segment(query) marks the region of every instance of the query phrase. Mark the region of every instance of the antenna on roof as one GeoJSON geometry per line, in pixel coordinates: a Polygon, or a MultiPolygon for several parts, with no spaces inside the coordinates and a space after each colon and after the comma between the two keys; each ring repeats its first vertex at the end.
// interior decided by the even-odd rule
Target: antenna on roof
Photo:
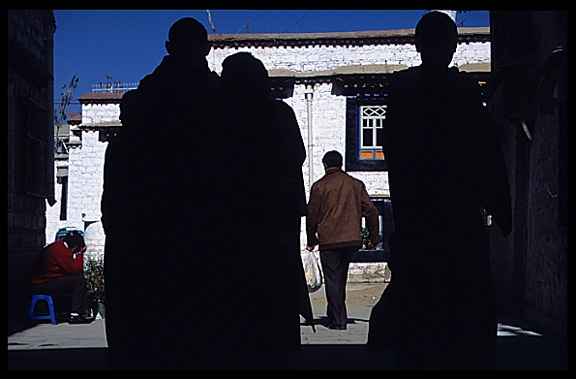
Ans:
{"type": "Polygon", "coordinates": [[[92,93],[123,93],[137,88],[139,83],[116,81],[112,75],[106,75],[106,83],[101,82],[97,84],[92,84],[92,93]]]}
{"type": "Polygon", "coordinates": [[[216,30],[212,19],[211,14],[209,10],[207,10],[207,13],[210,25],[212,30],[214,34],[216,34],[216,30]]]}
{"type": "Polygon", "coordinates": [[[66,108],[70,103],[75,90],[78,84],[79,78],[74,75],[68,86],[64,85],[62,89],[61,96],[61,100],[57,110],[55,114],[55,122],[57,129],[55,145],[55,151],[57,152],[62,150],[66,150],[64,143],[60,140],[59,135],[60,128],[67,117],[67,113],[66,108]]]}

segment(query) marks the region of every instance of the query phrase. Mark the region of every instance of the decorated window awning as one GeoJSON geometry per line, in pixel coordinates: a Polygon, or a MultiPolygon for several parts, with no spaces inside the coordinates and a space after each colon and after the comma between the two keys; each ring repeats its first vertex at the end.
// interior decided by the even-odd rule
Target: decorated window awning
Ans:
{"type": "Polygon", "coordinates": [[[385,65],[368,65],[344,66],[331,70],[308,72],[297,72],[286,70],[269,70],[269,74],[272,92],[275,98],[284,98],[292,96],[293,88],[294,84],[306,84],[329,83],[333,84],[333,94],[338,95],[351,96],[368,90],[373,92],[384,93],[386,82],[386,77],[392,73],[409,68],[403,65],[385,65]]]}

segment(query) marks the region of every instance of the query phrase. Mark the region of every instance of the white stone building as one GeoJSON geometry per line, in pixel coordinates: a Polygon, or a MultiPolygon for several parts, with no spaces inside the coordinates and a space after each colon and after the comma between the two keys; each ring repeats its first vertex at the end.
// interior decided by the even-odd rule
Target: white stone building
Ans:
{"type": "MultiPolygon", "coordinates": [[[[306,189],[324,174],[321,159],[326,151],[339,150],[344,156],[346,171],[366,184],[369,193],[383,214],[382,224],[384,236],[390,233],[390,215],[388,179],[385,158],[382,152],[377,131],[385,118],[387,77],[393,72],[419,65],[421,61],[414,44],[414,28],[405,30],[304,34],[259,34],[209,35],[214,46],[207,58],[210,68],[219,74],[222,69],[221,64],[226,57],[238,52],[248,52],[262,61],[269,72],[273,93],[294,109],[307,150],[307,159],[303,168],[306,189]]],[[[47,212],[47,241],[52,239],[58,227],[72,226],[84,229],[90,252],[98,254],[103,253],[104,235],[101,224],[100,200],[102,193],[104,157],[108,139],[121,130],[119,108],[122,93],[90,93],[81,96],[82,122],[71,129],[72,136],[69,144],[67,213],[63,221],[58,218],[58,204],[47,212]]],[[[490,28],[459,28],[460,40],[452,64],[462,71],[475,72],[480,83],[487,81],[490,71],[490,28]]]]}
{"type": "Polygon", "coordinates": [[[118,132],[121,127],[119,119],[122,92],[113,92],[109,93],[88,93],[77,98],[82,106],[82,114],[81,119],[68,120],[70,127],[70,135],[67,143],[68,153],[67,159],[62,160],[56,159],[56,173],[57,179],[56,196],[57,204],[47,210],[47,219],[46,238],[48,242],[53,241],[57,230],[62,227],[73,227],[84,231],[89,254],[100,255],[104,253],[105,235],[102,226],[100,204],[103,191],[103,175],[104,161],[108,138],[118,132]]]}

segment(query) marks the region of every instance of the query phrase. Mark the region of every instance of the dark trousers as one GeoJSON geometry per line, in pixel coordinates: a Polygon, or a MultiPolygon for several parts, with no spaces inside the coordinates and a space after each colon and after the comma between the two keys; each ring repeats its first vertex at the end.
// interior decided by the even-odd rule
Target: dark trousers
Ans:
{"type": "Polygon", "coordinates": [[[355,247],[351,248],[344,248],[329,250],[321,250],[320,255],[325,285],[325,290],[327,298],[327,315],[331,323],[339,325],[347,325],[347,311],[345,302],[346,298],[346,285],[349,265],[353,254],[359,249],[355,247]]]}
{"type": "Polygon", "coordinates": [[[38,293],[51,295],[57,298],[68,298],[70,306],[69,311],[73,313],[83,314],[87,310],[89,309],[87,298],[85,278],[81,275],[70,275],[51,279],[44,283],[38,284],[32,284],[31,288],[34,293],[38,293]]]}

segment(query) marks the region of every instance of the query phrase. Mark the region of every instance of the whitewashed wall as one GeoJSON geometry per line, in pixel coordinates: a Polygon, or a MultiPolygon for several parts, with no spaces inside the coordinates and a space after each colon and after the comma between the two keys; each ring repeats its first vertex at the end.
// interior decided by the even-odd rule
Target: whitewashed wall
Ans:
{"type": "MultiPolygon", "coordinates": [[[[263,47],[213,48],[207,58],[210,68],[220,74],[222,61],[228,56],[241,51],[249,52],[262,61],[267,69],[286,70],[300,73],[332,70],[347,66],[370,65],[403,65],[409,67],[420,65],[421,60],[413,44],[393,44],[391,45],[339,46],[263,47]]],[[[98,141],[98,131],[82,131],[80,146],[70,148],[69,166],[68,220],[59,221],[59,201],[47,211],[47,241],[52,240],[57,228],[63,226],[74,226],[85,231],[90,254],[103,254],[105,237],[100,220],[101,216],[100,205],[103,187],[103,174],[104,160],[107,143],[98,141]]],[[[312,155],[308,143],[308,116],[304,84],[295,84],[292,97],[284,100],[295,112],[306,148],[308,157],[303,168],[306,189],[309,190],[309,161],[312,156],[314,176],[312,182],[322,177],[324,172],[321,160],[325,152],[338,149],[345,156],[346,97],[332,95],[332,83],[319,83],[313,85],[312,112],[312,155]]],[[[457,49],[452,64],[456,66],[490,62],[490,43],[461,43],[457,49]]],[[[119,120],[119,104],[82,104],[82,124],[100,123],[119,120]]],[[[350,174],[364,182],[370,195],[378,197],[389,197],[388,176],[386,172],[350,172],[350,174]]],[[[306,236],[302,233],[301,239],[303,248],[306,236]]]]}
{"type": "MultiPolygon", "coordinates": [[[[46,229],[47,241],[52,241],[59,227],[68,226],[74,227],[84,231],[87,247],[87,254],[99,256],[104,253],[105,234],[101,224],[101,201],[103,190],[103,175],[105,154],[108,143],[99,141],[99,132],[94,130],[83,130],[80,137],[71,136],[71,141],[81,141],[81,144],[69,148],[68,173],[68,194],[67,221],[59,220],[60,208],[60,201],[47,211],[47,225],[46,229]]],[[[118,121],[120,113],[119,104],[82,104],[82,124],[90,124],[114,121],[118,121]]],[[[58,188],[57,195],[59,201],[61,195],[58,188]]]]}

